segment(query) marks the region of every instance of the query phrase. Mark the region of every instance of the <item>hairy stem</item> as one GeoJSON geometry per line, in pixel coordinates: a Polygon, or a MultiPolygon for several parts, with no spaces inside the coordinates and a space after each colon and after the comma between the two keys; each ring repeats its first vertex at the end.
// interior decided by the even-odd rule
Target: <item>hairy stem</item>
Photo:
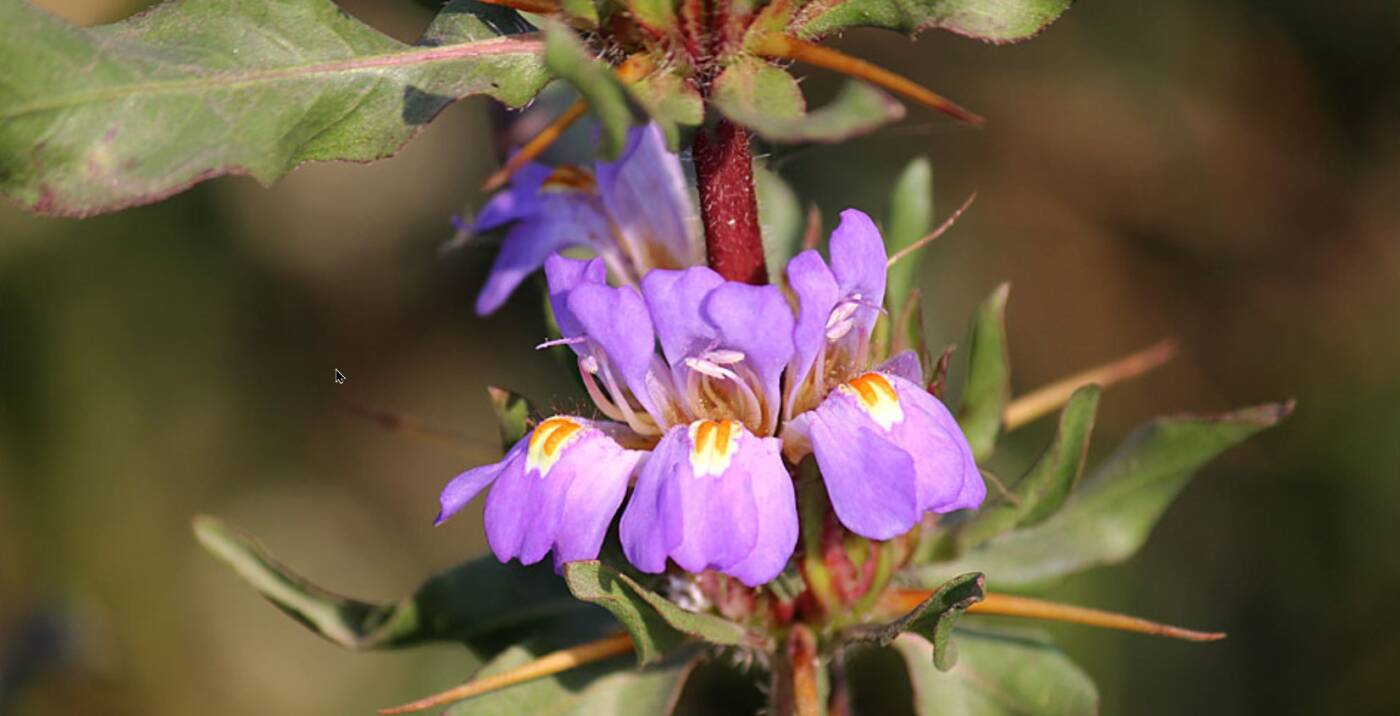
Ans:
{"type": "Polygon", "coordinates": [[[767,277],[752,170],[752,161],[746,130],[726,120],[719,120],[713,137],[702,131],[696,135],[693,150],[709,266],[726,279],[759,285],[767,283],[767,277]]]}

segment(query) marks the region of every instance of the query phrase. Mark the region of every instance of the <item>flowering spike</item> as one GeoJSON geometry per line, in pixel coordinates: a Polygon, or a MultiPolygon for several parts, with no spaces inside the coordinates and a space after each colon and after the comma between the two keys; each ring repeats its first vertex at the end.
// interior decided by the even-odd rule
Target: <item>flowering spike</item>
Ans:
{"type": "Polygon", "coordinates": [[[381,714],[401,714],[421,711],[485,694],[518,684],[552,675],[624,654],[633,649],[632,637],[625,633],[619,633],[602,639],[553,652],[515,668],[496,674],[467,682],[457,687],[399,706],[377,710],[381,714]]]}
{"type": "Polygon", "coordinates": [[[496,171],[490,175],[482,185],[482,190],[487,192],[494,191],[504,186],[515,173],[546,150],[574,123],[585,114],[588,105],[582,100],[578,100],[541,131],[533,137],[518,151],[514,154],[496,171]]]}
{"type": "Polygon", "coordinates": [[[1176,355],[1177,347],[1173,339],[1165,339],[1147,348],[1113,362],[1083,371],[1046,386],[1014,400],[1007,406],[1003,414],[1003,422],[1007,431],[1020,427],[1063,406],[1078,387],[1093,383],[1106,387],[1144,374],[1164,364],[1176,355]]]}
{"type": "Polygon", "coordinates": [[[757,54],[774,59],[790,59],[837,72],[863,80],[906,97],[923,105],[976,127],[981,127],[985,122],[984,118],[908,79],[864,60],[847,55],[831,48],[778,34],[766,34],[755,41],[754,49],[757,54]]]}
{"type": "MultiPolygon", "coordinates": [[[[1222,632],[1205,632],[1178,627],[1117,613],[1025,597],[1001,594],[986,594],[983,601],[968,607],[967,614],[1010,616],[1078,624],[1130,632],[1160,636],[1194,642],[1209,642],[1224,639],[1227,635],[1222,632]]],[[[901,590],[888,593],[881,605],[892,612],[901,612],[912,608],[927,598],[932,593],[927,590],[901,590]]]]}
{"type": "Polygon", "coordinates": [[[937,239],[953,226],[961,216],[973,203],[978,196],[975,191],[943,223],[928,234],[905,247],[887,259],[887,267],[892,267],[899,261],[926,245],[937,239]]]}

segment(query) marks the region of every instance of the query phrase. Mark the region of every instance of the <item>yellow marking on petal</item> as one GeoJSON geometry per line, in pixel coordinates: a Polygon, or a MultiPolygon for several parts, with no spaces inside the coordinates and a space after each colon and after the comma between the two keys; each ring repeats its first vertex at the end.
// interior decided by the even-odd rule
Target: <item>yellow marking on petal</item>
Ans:
{"type": "Polygon", "coordinates": [[[561,165],[554,169],[541,185],[543,190],[558,189],[574,190],[587,193],[593,193],[596,189],[596,181],[592,173],[581,167],[574,165],[561,165]]]}
{"type": "Polygon", "coordinates": [[[565,448],[578,439],[584,426],[573,418],[562,416],[554,416],[539,424],[530,438],[527,453],[526,471],[538,470],[540,477],[545,477],[561,456],[565,448]]]}
{"type": "Polygon", "coordinates": [[[838,387],[840,391],[856,399],[857,404],[883,429],[887,431],[904,419],[903,410],[893,386],[883,374],[871,372],[862,375],[838,387]]]}
{"type": "Polygon", "coordinates": [[[739,434],[742,428],[739,422],[734,420],[701,420],[691,424],[689,430],[693,448],[690,459],[694,475],[700,477],[707,475],[720,475],[728,469],[737,446],[739,434]]]}

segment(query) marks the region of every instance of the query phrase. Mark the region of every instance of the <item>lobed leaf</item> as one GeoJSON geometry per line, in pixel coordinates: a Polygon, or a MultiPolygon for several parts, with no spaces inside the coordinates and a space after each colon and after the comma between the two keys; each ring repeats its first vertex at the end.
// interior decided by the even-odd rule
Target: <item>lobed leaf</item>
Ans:
{"type": "Polygon", "coordinates": [[[809,113],[795,78],[784,70],[756,57],[742,57],[729,65],[715,80],[711,97],[712,104],[726,117],[751,129],[766,140],[777,142],[835,142],[868,132],[903,116],[904,106],[881,91],[863,82],[849,81],[829,104],[809,113]]]}
{"type": "Polygon", "coordinates": [[[958,417],[958,421],[970,443],[976,460],[980,463],[992,454],[1002,427],[1002,416],[1010,395],[1010,373],[1005,322],[1005,310],[1010,284],[1002,284],[980,306],[974,318],[970,338],[969,369],[958,417]]]}
{"type": "Polygon", "coordinates": [[[536,632],[549,632],[570,635],[593,635],[607,626],[607,618],[592,606],[576,601],[547,565],[527,567],[501,564],[491,557],[474,560],[429,579],[412,594],[393,604],[369,603],[337,595],[315,585],[273,559],[260,545],[211,516],[196,516],[192,527],[200,543],[276,606],[318,634],[343,647],[354,650],[395,648],[436,641],[462,642],[476,659],[484,659],[536,632]]]}
{"type": "Polygon", "coordinates": [[[651,663],[675,648],[688,636],[713,644],[738,645],[753,641],[744,629],[736,624],[712,615],[686,611],[664,597],[644,588],[630,577],[596,560],[567,563],[564,567],[564,576],[570,590],[577,599],[596,604],[612,612],[632,636],[640,664],[651,663]]]}
{"type": "Polygon", "coordinates": [[[952,575],[974,570],[984,571],[996,589],[1027,590],[1050,586],[1063,577],[1095,566],[1119,563],[1134,554],[1144,543],[1154,524],[1199,468],[1220,453],[1287,417],[1293,407],[1291,402],[1253,407],[1215,417],[1184,416],[1161,418],[1137,430],[1068,500],[1061,510],[1042,523],[1001,536],[965,553],[956,560],[925,565],[913,570],[912,582],[935,586],[952,575]]]}
{"type": "Polygon", "coordinates": [[[542,45],[515,11],[467,0],[449,2],[416,45],[405,45],[353,19],[329,0],[187,0],[169,3],[115,24],[81,29],[19,0],[0,1],[0,192],[41,214],[84,216],[159,200],[209,178],[243,173],[269,184],[302,162],[317,160],[369,161],[391,155],[453,100],[483,93],[515,107],[528,102],[548,80],[540,56],[542,45]]]}
{"type": "Polygon", "coordinates": [[[854,638],[874,641],[885,647],[892,643],[902,634],[909,633],[920,635],[932,645],[931,661],[939,670],[947,671],[956,663],[957,653],[950,639],[957,619],[971,606],[985,598],[985,575],[973,572],[957,576],[939,586],[928,598],[902,617],[881,627],[856,633],[854,638]]]}
{"type": "Polygon", "coordinates": [[[1091,679],[1069,659],[1045,640],[1032,635],[960,628],[957,633],[961,660],[947,672],[934,668],[930,656],[932,645],[911,635],[897,639],[893,645],[907,669],[913,690],[915,713],[925,716],[960,714],[980,716],[1087,716],[1098,712],[1099,695],[1091,679]]]}
{"type": "Polygon", "coordinates": [[[822,37],[850,27],[876,27],[910,33],[936,28],[994,43],[1010,43],[1030,38],[1054,21],[1072,4],[1074,0],[845,0],[841,1],[817,0],[802,10],[792,24],[792,30],[801,36],[809,38],[822,37]]]}
{"type": "Polygon", "coordinates": [[[1018,526],[1033,525],[1051,516],[1061,507],[1081,477],[1102,390],[1098,385],[1088,385],[1077,390],[1062,410],[1055,438],[1044,454],[1015,485],[1011,492],[1013,498],[984,506],[959,532],[956,539],[964,547],[975,547],[1018,526]]]}

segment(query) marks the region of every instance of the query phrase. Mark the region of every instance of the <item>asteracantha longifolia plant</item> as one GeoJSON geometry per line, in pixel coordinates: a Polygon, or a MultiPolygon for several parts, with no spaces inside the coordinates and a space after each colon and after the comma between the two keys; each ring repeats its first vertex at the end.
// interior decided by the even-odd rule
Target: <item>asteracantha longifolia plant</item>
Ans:
{"type": "Polygon", "coordinates": [[[951,348],[936,356],[926,348],[911,254],[947,230],[970,202],[933,227],[927,162],[916,159],[895,183],[885,232],[861,208],[846,208],[824,243],[815,222],[800,240],[763,234],[750,143],[835,143],[903,116],[895,94],[974,125],[981,117],[904,78],[818,43],[848,27],[867,26],[912,33],[935,27],[997,44],[1030,38],[1060,15],[1071,0],[507,0],[447,2],[419,42],[406,46],[363,25],[324,0],[183,0],[101,29],[77,29],[17,0],[0,0],[0,63],[30,68],[9,78],[0,103],[0,192],[44,214],[85,215],[156,200],[213,175],[246,172],[268,183],[303,161],[386,157],[453,99],[481,93],[518,108],[555,80],[579,99],[509,157],[486,185],[495,193],[461,232],[502,240],[475,310],[487,315],[541,271],[551,335],[535,348],[565,355],[592,407],[541,414],[518,395],[492,387],[505,456],[445,482],[437,522],[482,499],[489,555],[432,578],[397,604],[372,604],[339,597],[289,572],[249,539],[210,517],[195,518],[197,538],[279,607],[327,639],[351,649],[396,648],[442,640],[466,646],[465,684],[384,712],[399,713],[448,705],[449,714],[860,713],[1088,714],[1098,710],[1094,683],[1024,619],[1063,621],[1205,642],[1222,637],[1029,596],[1070,574],[1130,557],[1193,472],[1216,454],[1285,417],[1290,405],[1266,405],[1219,416],[1162,418],[1142,428],[1086,477],[1084,461],[1102,388],[1152,369],[1173,353],[1167,342],[1012,400],[1003,316],[1009,291],[998,287],[974,315],[957,411],[942,402],[951,348]],[[1045,452],[1016,479],[1001,481],[983,469],[1001,434],[1059,410],[1058,428],[1045,452]],[[572,122],[593,118],[598,156],[590,166],[548,164],[539,158],[572,122]],[[830,104],[809,112],[789,67],[796,62],[852,77],[830,104]],[[33,61],[40,46],[86,68],[33,61]]]}

